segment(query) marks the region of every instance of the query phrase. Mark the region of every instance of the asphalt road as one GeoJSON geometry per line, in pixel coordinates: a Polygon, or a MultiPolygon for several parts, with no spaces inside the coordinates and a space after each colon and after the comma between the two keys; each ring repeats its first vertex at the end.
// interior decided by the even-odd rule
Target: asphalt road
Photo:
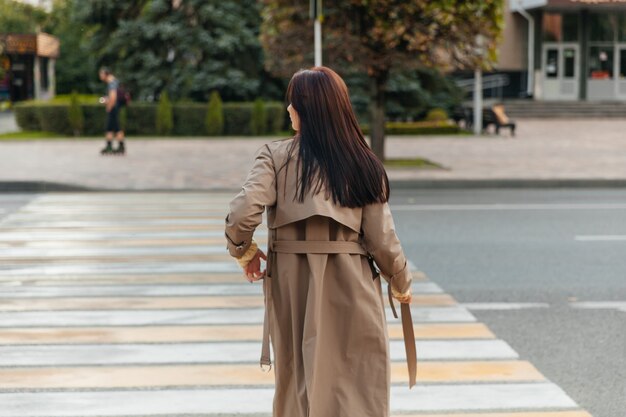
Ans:
{"type": "Polygon", "coordinates": [[[626,417],[626,193],[622,190],[591,190],[577,189],[521,190],[423,190],[394,192],[392,199],[392,208],[397,228],[407,254],[428,277],[466,306],[499,337],[505,340],[525,359],[533,363],[546,377],[559,385],[580,405],[597,417],[626,417]]]}
{"type": "MultiPolygon", "coordinates": [[[[433,281],[466,307],[520,355],[520,359],[529,361],[547,378],[559,386],[575,401],[595,417],[625,417],[626,412],[626,193],[622,189],[606,190],[519,189],[513,190],[422,190],[393,192],[391,204],[397,228],[408,257],[433,281]]],[[[38,196],[33,194],[0,194],[0,219],[38,196]]]]}

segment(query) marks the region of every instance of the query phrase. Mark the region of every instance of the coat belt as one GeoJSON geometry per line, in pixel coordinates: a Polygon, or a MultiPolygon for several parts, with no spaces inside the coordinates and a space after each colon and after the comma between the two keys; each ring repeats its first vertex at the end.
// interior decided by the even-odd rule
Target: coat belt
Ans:
{"type": "MultiPolygon", "coordinates": [[[[288,241],[271,239],[269,244],[267,272],[264,277],[263,288],[265,303],[265,312],[263,330],[262,353],[260,362],[262,369],[265,364],[271,368],[271,364],[269,344],[270,333],[269,324],[269,309],[271,305],[271,270],[274,259],[273,253],[280,253],[303,254],[307,253],[324,254],[338,254],[343,253],[370,256],[359,242],[347,241],[288,241]]],[[[401,317],[409,377],[409,387],[415,386],[417,361],[413,324],[409,304],[401,303],[401,317]]],[[[398,319],[391,291],[391,285],[388,281],[388,291],[389,301],[394,317],[398,319]]]]}

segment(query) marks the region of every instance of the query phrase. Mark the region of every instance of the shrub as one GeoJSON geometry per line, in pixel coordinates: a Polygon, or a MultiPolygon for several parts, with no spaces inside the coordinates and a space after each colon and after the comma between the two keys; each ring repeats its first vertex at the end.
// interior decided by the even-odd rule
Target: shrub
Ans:
{"type": "Polygon", "coordinates": [[[267,129],[267,116],[264,102],[261,98],[257,98],[254,103],[250,120],[250,130],[253,135],[262,135],[266,133],[267,129]]]}
{"type": "Polygon", "coordinates": [[[285,123],[286,121],[286,107],[281,103],[271,103],[265,103],[267,122],[268,123],[267,128],[268,133],[276,133],[288,129],[285,123]]]}
{"type": "Polygon", "coordinates": [[[163,92],[160,96],[156,112],[156,123],[155,125],[156,133],[160,135],[168,135],[172,132],[173,128],[173,114],[172,105],[169,99],[167,92],[163,92]]]}
{"type": "MultiPolygon", "coordinates": [[[[64,135],[72,135],[75,131],[69,120],[70,103],[51,103],[38,101],[20,102],[15,107],[16,121],[22,130],[35,131],[48,131],[64,135]]],[[[169,134],[181,136],[203,136],[207,134],[208,105],[203,103],[186,102],[171,104],[173,127],[169,134]]],[[[157,135],[156,130],[158,107],[155,103],[134,102],[132,106],[124,107],[120,110],[120,122],[124,130],[131,135],[157,135]]],[[[221,104],[222,126],[220,132],[215,134],[243,136],[251,134],[251,120],[254,110],[254,103],[248,102],[237,102],[221,104]]],[[[90,104],[79,104],[83,117],[82,135],[98,136],[103,134],[106,120],[105,106],[96,103],[90,104]]],[[[279,102],[264,103],[265,111],[265,134],[275,134],[286,129],[285,106],[279,102]]],[[[214,122],[211,126],[217,126],[214,122]]]]}
{"type": "Polygon", "coordinates": [[[202,103],[178,103],[173,106],[174,124],[174,129],[173,134],[183,136],[205,135],[206,129],[207,105],[202,103]]]}
{"type": "Polygon", "coordinates": [[[93,136],[103,135],[104,134],[106,119],[106,113],[104,105],[100,104],[83,104],[81,106],[85,121],[84,120],[83,134],[93,136]]]}
{"type": "Polygon", "coordinates": [[[157,113],[155,104],[149,103],[143,103],[133,102],[132,106],[127,106],[127,129],[126,133],[133,135],[156,135],[156,115],[157,113]]]}
{"type": "MultiPolygon", "coordinates": [[[[393,135],[427,135],[450,134],[456,134],[461,132],[460,128],[455,124],[448,121],[421,121],[417,122],[387,122],[385,125],[385,133],[393,135]]],[[[369,134],[369,125],[362,125],[363,134],[369,134]]]]}
{"type": "Polygon", "coordinates": [[[41,131],[41,126],[39,122],[38,111],[36,106],[30,103],[26,102],[27,103],[17,103],[14,107],[15,116],[17,125],[24,131],[41,131]]]}
{"type": "Polygon", "coordinates": [[[40,126],[40,130],[50,132],[58,133],[69,136],[73,134],[73,129],[69,122],[69,105],[46,104],[37,106],[37,112],[40,126]]]}
{"type": "Polygon", "coordinates": [[[79,98],[76,92],[74,91],[71,96],[70,101],[68,112],[68,121],[73,131],[74,136],[79,136],[83,130],[84,122],[84,118],[82,110],[79,102],[79,98]]]}
{"type": "Polygon", "coordinates": [[[221,97],[217,91],[212,91],[208,105],[206,117],[206,131],[209,136],[215,136],[223,134],[224,130],[225,119],[224,114],[224,109],[222,103],[221,97]]]}
{"type": "Polygon", "coordinates": [[[439,108],[434,108],[430,110],[427,113],[425,120],[430,121],[447,121],[449,118],[448,114],[445,109],[439,108]]]}

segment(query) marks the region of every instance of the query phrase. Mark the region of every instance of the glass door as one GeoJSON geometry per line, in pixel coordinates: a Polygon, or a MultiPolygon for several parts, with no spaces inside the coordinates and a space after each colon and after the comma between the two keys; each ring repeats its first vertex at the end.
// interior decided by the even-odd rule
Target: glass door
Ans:
{"type": "Polygon", "coordinates": [[[543,77],[543,97],[547,100],[578,100],[579,96],[578,92],[579,80],[579,53],[577,44],[559,43],[546,43],[543,47],[542,61],[543,77]]]}
{"type": "Polygon", "coordinates": [[[626,99],[626,44],[618,44],[616,54],[617,55],[616,70],[616,84],[617,82],[616,91],[616,95],[618,99],[622,100],[626,99]]]}

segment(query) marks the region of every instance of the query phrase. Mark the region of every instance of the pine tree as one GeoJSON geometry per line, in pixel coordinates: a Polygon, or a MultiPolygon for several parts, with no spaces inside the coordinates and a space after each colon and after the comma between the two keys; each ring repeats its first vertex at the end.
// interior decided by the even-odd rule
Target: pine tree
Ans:
{"type": "Polygon", "coordinates": [[[208,136],[217,136],[222,134],[224,129],[224,116],[223,112],[222,101],[220,95],[217,91],[212,91],[208,105],[206,121],[206,127],[208,136]]]}
{"type": "Polygon", "coordinates": [[[75,136],[79,136],[82,132],[84,125],[84,117],[77,92],[73,91],[70,97],[70,103],[68,111],[68,120],[71,127],[75,136]]]}
{"type": "Polygon", "coordinates": [[[167,92],[163,91],[160,96],[157,108],[156,121],[156,130],[157,134],[162,135],[168,135],[172,133],[173,127],[173,110],[172,105],[169,99],[167,92]]]}
{"type": "Polygon", "coordinates": [[[267,133],[267,114],[264,102],[261,98],[257,98],[254,103],[252,112],[252,116],[250,120],[250,130],[253,135],[262,135],[267,133]]]}

